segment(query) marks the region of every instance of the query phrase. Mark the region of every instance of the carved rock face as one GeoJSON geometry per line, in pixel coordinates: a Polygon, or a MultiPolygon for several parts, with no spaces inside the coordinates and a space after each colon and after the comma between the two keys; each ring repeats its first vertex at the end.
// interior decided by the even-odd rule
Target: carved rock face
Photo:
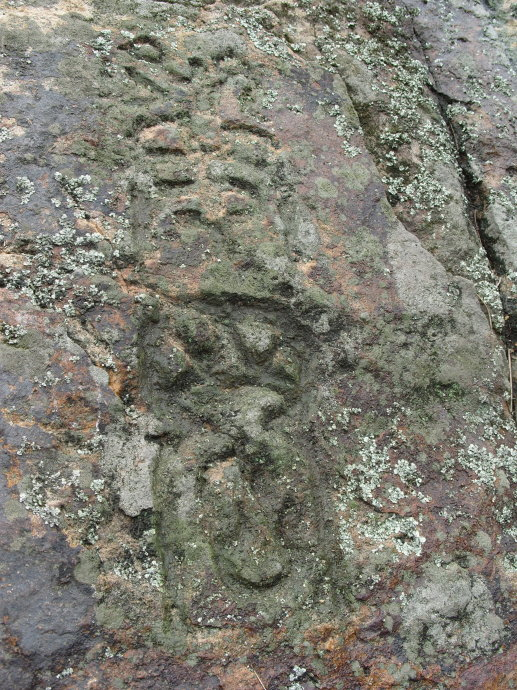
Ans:
{"type": "MultiPolygon", "coordinates": [[[[213,94],[219,104],[220,118],[204,118],[211,145],[199,148],[191,120],[182,120],[182,140],[192,142],[188,153],[162,144],[169,135],[177,141],[180,135],[167,124],[144,129],[138,136],[149,157],[149,168],[158,171],[155,183],[161,185],[161,207],[171,209],[166,230],[155,239],[158,250],[152,265],[161,276],[161,290],[173,293],[178,273],[202,269],[199,279],[183,287],[183,307],[167,306],[151,325],[142,323],[141,379],[150,411],[166,425],[171,418],[178,429],[179,440],[163,446],[155,473],[158,542],[166,563],[166,581],[174,592],[171,602],[195,621],[191,608],[198,609],[214,598],[214,583],[220,582],[221,594],[238,606],[270,607],[269,620],[287,607],[296,610],[303,602],[317,595],[328,567],[321,540],[334,552],[338,542],[334,513],[313,492],[310,481],[319,472],[305,446],[310,440],[300,424],[304,408],[313,404],[319,360],[313,353],[316,333],[329,333],[338,313],[324,292],[313,294],[303,285],[304,276],[297,273],[289,245],[295,232],[306,259],[308,246],[317,246],[317,227],[303,216],[292,193],[298,173],[274,136],[259,120],[242,115],[237,97],[241,87],[228,85],[213,94]],[[184,170],[197,171],[187,178],[181,177],[184,170]]],[[[207,68],[195,49],[187,59],[200,70],[207,68]]],[[[231,56],[245,54],[242,44],[231,56]]],[[[220,60],[219,50],[211,59],[220,60]]]]}
{"type": "Polygon", "coordinates": [[[501,40],[493,38],[501,18],[479,4],[405,2],[207,2],[38,0],[11,4],[0,26],[4,102],[0,126],[1,243],[0,398],[5,502],[0,532],[6,596],[0,687],[14,687],[249,688],[337,688],[511,687],[515,664],[510,651],[515,562],[514,496],[517,471],[512,387],[515,330],[514,179],[511,73],[501,40]]]}
{"type": "Polygon", "coordinates": [[[173,333],[175,344],[167,346],[167,336],[156,338],[154,334],[162,328],[159,323],[146,334],[143,373],[151,410],[166,423],[172,419],[181,439],[163,446],[155,471],[155,505],[159,543],[167,563],[166,580],[175,592],[173,602],[184,611],[208,605],[202,599],[214,599],[213,582],[219,581],[223,595],[239,606],[271,607],[268,617],[288,606],[296,608],[320,589],[324,572],[328,569],[322,545],[338,541],[328,522],[324,537],[322,519],[327,510],[310,484],[318,469],[303,440],[309,437],[300,424],[300,416],[314,397],[312,371],[317,365],[306,354],[314,337],[307,328],[299,325],[297,336],[273,328],[267,311],[240,304],[236,295],[230,313],[227,307],[198,303],[195,309],[173,309],[162,330],[173,333]],[[178,374],[172,362],[186,363],[178,374]]]}

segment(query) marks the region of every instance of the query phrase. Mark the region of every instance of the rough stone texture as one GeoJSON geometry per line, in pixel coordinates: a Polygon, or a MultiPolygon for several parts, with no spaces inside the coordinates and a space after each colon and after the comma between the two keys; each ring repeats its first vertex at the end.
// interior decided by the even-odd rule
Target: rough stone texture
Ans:
{"type": "Polygon", "coordinates": [[[370,688],[511,688],[516,686],[516,444],[514,387],[517,316],[515,113],[515,4],[496,0],[290,1],[14,0],[1,9],[0,214],[0,405],[2,489],[0,584],[2,619],[0,686],[8,688],[351,689],[370,688]]]}

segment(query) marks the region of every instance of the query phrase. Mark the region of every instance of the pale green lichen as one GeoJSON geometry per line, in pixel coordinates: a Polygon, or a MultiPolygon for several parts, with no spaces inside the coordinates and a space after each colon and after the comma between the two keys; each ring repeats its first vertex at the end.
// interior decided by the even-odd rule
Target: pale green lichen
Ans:
{"type": "Polygon", "coordinates": [[[388,486],[386,490],[386,495],[389,501],[396,504],[406,496],[400,487],[396,486],[388,486]]]}
{"type": "MultiPolygon", "coordinates": [[[[354,510],[350,519],[340,519],[340,545],[344,555],[353,556],[356,552],[356,541],[353,536],[355,530],[362,541],[366,540],[372,544],[372,554],[385,549],[393,550],[405,556],[419,556],[422,552],[422,547],[426,540],[419,530],[419,525],[422,520],[421,515],[417,519],[413,517],[402,517],[398,515],[381,514],[365,516],[354,510]]],[[[397,561],[397,555],[393,554],[393,561],[397,561]]]]}
{"type": "Polygon", "coordinates": [[[406,556],[421,554],[425,538],[418,528],[422,518],[404,517],[390,513],[390,506],[410,497],[416,497],[424,504],[431,499],[415,489],[422,483],[415,464],[404,459],[399,459],[394,465],[390,458],[389,451],[395,445],[394,441],[380,447],[373,434],[361,438],[359,452],[360,461],[346,465],[342,474],[345,480],[345,487],[341,490],[337,505],[337,509],[340,514],[340,541],[343,552],[351,556],[355,551],[354,531],[361,540],[365,539],[373,545],[373,552],[388,548],[406,556]],[[369,514],[359,509],[357,502],[358,498],[375,508],[378,512],[369,514]],[[395,476],[407,487],[406,491],[399,486],[387,484],[387,477],[390,473],[395,476]]]}
{"type": "Polygon", "coordinates": [[[101,492],[105,489],[106,483],[105,479],[95,479],[90,483],[90,488],[95,495],[98,502],[103,502],[105,499],[101,492]]]}
{"type": "Polygon", "coordinates": [[[504,557],[503,562],[503,566],[507,571],[517,572],[517,554],[513,553],[509,553],[504,557]]]}
{"type": "Polygon", "coordinates": [[[65,475],[62,471],[50,472],[44,468],[42,460],[38,465],[38,471],[30,475],[24,480],[25,486],[20,492],[19,499],[27,510],[40,518],[46,524],[50,526],[70,526],[78,531],[84,544],[94,544],[98,539],[98,529],[103,517],[102,512],[96,507],[95,503],[104,503],[104,480],[93,481],[88,489],[81,488],[81,470],[71,468],[65,475]]]}
{"type": "Polygon", "coordinates": [[[517,211],[517,181],[514,177],[506,176],[502,179],[500,188],[496,190],[491,190],[489,197],[492,203],[496,202],[501,205],[504,210],[508,220],[515,218],[517,211]]]}
{"type": "Polygon", "coordinates": [[[29,451],[33,451],[40,450],[40,446],[36,442],[32,441],[28,441],[27,437],[23,435],[21,445],[16,452],[16,455],[21,456],[25,455],[29,451]]]}
{"type": "Polygon", "coordinates": [[[335,117],[335,121],[334,126],[339,136],[343,139],[342,148],[346,156],[352,158],[360,154],[362,150],[351,144],[351,137],[358,134],[362,134],[362,131],[360,127],[351,125],[347,118],[340,112],[339,108],[336,104],[331,111],[330,114],[335,117]]]}
{"type": "Polygon", "coordinates": [[[480,248],[475,256],[468,261],[462,261],[460,266],[465,276],[474,282],[478,297],[489,313],[493,327],[498,331],[501,331],[504,325],[504,317],[500,294],[498,288],[498,284],[489,264],[488,258],[484,249],[480,248]]]}
{"type": "Polygon", "coordinates": [[[491,444],[505,437],[502,431],[512,431],[514,426],[512,421],[502,416],[498,420],[496,411],[489,408],[482,408],[478,414],[469,413],[465,415],[471,432],[479,436],[479,429],[485,425],[485,431],[481,434],[489,443],[488,447],[479,443],[468,443],[465,433],[459,432],[456,437],[455,444],[458,448],[457,454],[446,453],[442,462],[441,473],[446,480],[452,481],[459,468],[474,475],[474,483],[480,486],[492,498],[494,518],[503,526],[508,526],[514,519],[514,502],[517,498],[517,491],[513,491],[513,502],[512,497],[512,488],[517,482],[517,446],[500,445],[494,448],[491,444]]]}
{"type": "Polygon", "coordinates": [[[16,189],[19,194],[21,194],[21,198],[20,203],[23,205],[27,205],[30,199],[35,192],[35,187],[34,183],[29,180],[26,176],[21,176],[16,178],[16,189]]]}
{"type": "Polygon", "coordinates": [[[443,184],[436,179],[428,164],[425,162],[419,165],[411,177],[411,182],[407,181],[406,176],[398,175],[384,175],[381,180],[386,184],[388,193],[399,202],[410,202],[410,215],[414,215],[421,210],[426,213],[426,220],[431,221],[434,215],[443,221],[445,217],[443,210],[446,203],[451,197],[450,193],[444,188],[443,184]]]}
{"type": "Polygon", "coordinates": [[[512,482],[517,482],[517,448],[504,445],[499,446],[495,452],[476,444],[469,444],[468,448],[461,448],[458,453],[457,460],[460,465],[465,469],[474,473],[477,477],[474,481],[488,488],[495,489],[498,470],[501,470],[507,473],[512,482]]]}
{"type": "Polygon", "coordinates": [[[81,300],[81,312],[105,301],[105,293],[95,285],[77,285],[78,276],[90,276],[107,272],[105,254],[93,248],[85,248],[85,245],[97,245],[103,236],[96,234],[80,235],[71,224],[67,216],[63,215],[60,220],[61,231],[52,236],[44,234],[37,235],[33,241],[35,251],[25,262],[27,268],[19,270],[5,269],[6,285],[9,289],[18,290],[29,297],[37,306],[61,311],[63,307],[60,303],[69,293],[81,300]]]}
{"type": "Polygon", "coordinates": [[[508,80],[500,75],[495,75],[492,81],[492,87],[493,89],[502,93],[507,96],[512,97],[514,93],[512,86],[508,80]]]}
{"type": "MultiPolygon", "coordinates": [[[[445,111],[447,116],[460,130],[463,142],[469,141],[474,143],[479,137],[478,125],[477,127],[475,117],[473,112],[468,110],[463,104],[458,103],[448,104],[445,111]]],[[[471,153],[466,153],[467,159],[471,160],[471,153]]],[[[472,173],[474,165],[473,167],[471,163],[470,167],[472,173]]]]}
{"type": "Polygon", "coordinates": [[[475,412],[467,412],[463,415],[463,419],[467,422],[469,430],[475,433],[479,433],[485,440],[494,441],[504,438],[505,432],[511,432],[514,428],[514,424],[511,418],[503,416],[502,410],[488,404],[484,404],[475,412]]]}
{"type": "Polygon", "coordinates": [[[53,374],[51,371],[47,371],[43,378],[35,377],[32,381],[41,388],[51,387],[57,384],[61,379],[53,374]]]}
{"type": "Polygon", "coordinates": [[[346,407],[341,409],[337,415],[337,419],[340,424],[343,431],[347,431],[349,427],[352,416],[360,414],[362,412],[361,408],[355,408],[351,407],[347,408],[346,407]]]}
{"type": "Polygon", "coordinates": [[[308,673],[306,668],[295,665],[289,675],[289,680],[291,684],[289,685],[288,690],[303,690],[303,686],[297,681],[303,680],[304,676],[308,673]]]}
{"type": "Polygon", "coordinates": [[[343,139],[342,149],[347,157],[352,158],[362,153],[361,149],[351,144],[351,138],[356,135],[363,135],[361,128],[357,123],[352,124],[349,118],[343,114],[339,105],[326,100],[321,100],[317,103],[322,107],[324,112],[335,119],[334,126],[339,137],[343,139]]]}
{"type": "Polygon", "coordinates": [[[50,475],[38,473],[30,476],[28,481],[29,485],[26,491],[21,491],[19,495],[19,499],[26,509],[42,519],[44,523],[50,526],[56,526],[60,523],[61,509],[58,505],[54,505],[49,498],[49,489],[59,486],[59,481],[62,473],[58,472],[50,475]]]}
{"type": "Polygon", "coordinates": [[[262,99],[262,106],[267,109],[271,109],[278,96],[278,91],[272,89],[268,89],[270,90],[265,91],[264,95],[262,99]]]}
{"type": "Polygon", "coordinates": [[[94,40],[91,45],[96,56],[107,58],[110,56],[111,51],[113,47],[112,33],[111,30],[102,30],[99,34],[94,40]]]}
{"type": "Polygon", "coordinates": [[[381,548],[386,548],[386,544],[392,542],[397,552],[406,556],[415,555],[419,556],[422,552],[422,546],[427,539],[417,530],[422,518],[418,520],[413,517],[401,517],[397,515],[391,515],[389,516],[383,516],[374,521],[359,525],[359,530],[364,537],[379,545],[373,549],[373,552],[381,548]]]}
{"type": "Polygon", "coordinates": [[[348,465],[344,472],[344,477],[346,481],[346,494],[350,496],[358,495],[366,502],[375,507],[381,508],[382,504],[380,500],[374,496],[374,492],[379,486],[383,476],[390,468],[389,447],[379,447],[374,437],[370,435],[363,437],[359,454],[361,461],[348,465]]]}
{"type": "Polygon", "coordinates": [[[15,346],[19,344],[19,339],[24,336],[27,332],[22,326],[16,325],[12,325],[5,322],[0,322],[0,332],[3,336],[5,341],[8,345],[15,346]]]}
{"type": "MultiPolygon", "coordinates": [[[[382,178],[392,203],[405,205],[410,216],[420,213],[429,222],[447,224],[446,209],[453,195],[444,183],[440,170],[443,165],[452,166],[459,171],[455,148],[449,131],[436,104],[430,96],[428,88],[429,74],[427,66],[412,56],[403,42],[397,38],[378,38],[374,35],[381,21],[396,25],[404,14],[407,18],[408,10],[399,8],[387,9],[378,3],[372,2],[361,8],[369,21],[373,36],[366,37],[361,33],[352,31],[341,34],[328,18],[316,40],[324,66],[334,72],[342,73],[342,55],[352,56],[372,72],[371,91],[379,94],[377,106],[387,122],[386,128],[375,127],[375,132],[370,131],[368,119],[361,124],[376,141],[374,147],[382,172],[382,178]],[[419,151],[418,160],[400,148],[414,141],[419,151]]],[[[343,73],[345,82],[350,75],[343,73]]]]}
{"type": "Polygon", "coordinates": [[[399,459],[396,463],[393,470],[394,474],[398,475],[401,481],[409,485],[420,486],[422,482],[422,480],[418,472],[417,466],[412,462],[408,461],[405,459],[399,459]]]}
{"type": "Polygon", "coordinates": [[[150,549],[155,537],[155,530],[151,529],[144,532],[139,541],[137,550],[127,545],[124,546],[124,557],[116,561],[111,568],[111,572],[123,579],[139,585],[145,584],[154,589],[161,591],[163,586],[162,570],[158,561],[150,549]]]}
{"type": "Polygon", "coordinates": [[[287,59],[291,57],[292,53],[295,49],[301,49],[301,46],[295,45],[291,45],[286,41],[274,35],[269,29],[274,25],[276,19],[273,13],[264,8],[248,8],[232,7],[228,9],[227,16],[229,21],[235,20],[245,29],[251,42],[260,50],[265,53],[273,56],[287,59]]]}
{"type": "Polygon", "coordinates": [[[398,25],[400,21],[406,18],[408,12],[407,8],[396,5],[391,13],[378,2],[367,2],[362,9],[363,12],[366,17],[377,22],[386,22],[394,26],[398,25]]]}
{"type": "Polygon", "coordinates": [[[0,143],[2,143],[7,140],[11,138],[12,138],[13,134],[11,130],[9,128],[5,127],[0,127],[0,143]]]}
{"type": "Polygon", "coordinates": [[[58,171],[53,176],[67,194],[67,206],[70,208],[79,206],[82,203],[89,201],[95,201],[98,193],[98,187],[94,187],[88,190],[87,186],[91,185],[91,176],[87,174],[76,177],[68,177],[58,171]]]}

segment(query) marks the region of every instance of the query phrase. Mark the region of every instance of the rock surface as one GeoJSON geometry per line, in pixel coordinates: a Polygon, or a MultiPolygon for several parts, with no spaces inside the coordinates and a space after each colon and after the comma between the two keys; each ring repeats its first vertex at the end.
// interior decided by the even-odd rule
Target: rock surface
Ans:
{"type": "Polygon", "coordinates": [[[505,0],[292,1],[14,0],[1,8],[0,214],[1,454],[0,581],[2,620],[0,685],[5,688],[274,689],[509,688],[516,686],[516,499],[517,465],[514,388],[517,335],[517,269],[515,127],[515,5],[505,0]]]}

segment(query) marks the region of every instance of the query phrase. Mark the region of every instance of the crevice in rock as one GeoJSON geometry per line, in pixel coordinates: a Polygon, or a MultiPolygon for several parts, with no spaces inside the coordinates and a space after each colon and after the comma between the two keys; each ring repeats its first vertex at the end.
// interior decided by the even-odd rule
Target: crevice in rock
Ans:
{"type": "MultiPolygon", "coordinates": [[[[497,285],[502,304],[505,326],[501,337],[506,349],[510,349],[517,336],[516,332],[512,335],[507,326],[509,319],[505,297],[499,288],[502,279],[506,273],[506,268],[494,245],[494,239],[487,233],[488,221],[486,213],[489,203],[489,192],[482,180],[477,177],[468,158],[461,131],[449,115],[447,111],[448,106],[464,102],[452,98],[437,88],[433,83],[429,82],[428,87],[434,97],[442,118],[449,132],[453,143],[457,164],[460,171],[459,178],[463,191],[466,209],[471,225],[475,229],[480,245],[486,254],[491,271],[498,278],[497,285]]],[[[436,80],[433,71],[425,51],[423,41],[413,26],[413,33],[432,81],[436,80]]]]}
{"type": "MultiPolygon", "coordinates": [[[[462,134],[447,112],[447,107],[458,103],[465,104],[465,101],[452,98],[437,88],[433,83],[429,82],[428,87],[434,97],[443,121],[450,133],[456,155],[457,164],[460,170],[460,180],[463,190],[468,215],[472,225],[476,231],[480,244],[486,252],[492,271],[499,277],[505,273],[505,269],[493,246],[493,242],[485,232],[487,224],[486,211],[489,201],[488,192],[482,180],[477,179],[468,158],[462,138],[462,134]]],[[[423,41],[413,26],[413,33],[430,76],[434,80],[434,73],[425,51],[423,41]]],[[[489,2],[484,3],[490,6],[489,2]]]]}
{"type": "Polygon", "coordinates": [[[435,88],[429,84],[430,90],[434,96],[444,122],[449,130],[454,146],[458,166],[460,170],[460,180],[466,205],[467,213],[471,223],[475,230],[481,245],[487,254],[491,270],[499,277],[505,274],[505,268],[493,245],[493,241],[486,233],[487,220],[486,211],[489,201],[489,194],[482,180],[477,179],[468,159],[462,139],[462,134],[447,113],[447,107],[457,102],[435,88]]]}
{"type": "MultiPolygon", "coordinates": [[[[500,286],[508,271],[504,261],[498,253],[495,244],[495,240],[488,231],[489,223],[487,212],[490,203],[489,192],[483,180],[478,178],[469,160],[461,130],[454,122],[447,110],[449,106],[463,102],[452,98],[438,89],[435,85],[429,82],[428,87],[434,97],[443,121],[449,130],[454,147],[466,209],[470,222],[478,237],[480,245],[486,253],[490,270],[497,279],[496,286],[498,290],[502,307],[504,322],[504,327],[500,334],[496,333],[500,338],[508,358],[510,384],[512,388],[512,398],[510,404],[511,412],[514,413],[515,381],[512,372],[512,361],[515,356],[515,344],[517,340],[517,323],[516,310],[500,286]]],[[[431,78],[434,79],[433,71],[425,53],[422,40],[414,29],[414,36],[417,41],[431,78]]],[[[490,314],[487,306],[483,305],[490,321],[490,314]]],[[[486,6],[491,7],[489,3],[485,1],[486,6]]]]}

